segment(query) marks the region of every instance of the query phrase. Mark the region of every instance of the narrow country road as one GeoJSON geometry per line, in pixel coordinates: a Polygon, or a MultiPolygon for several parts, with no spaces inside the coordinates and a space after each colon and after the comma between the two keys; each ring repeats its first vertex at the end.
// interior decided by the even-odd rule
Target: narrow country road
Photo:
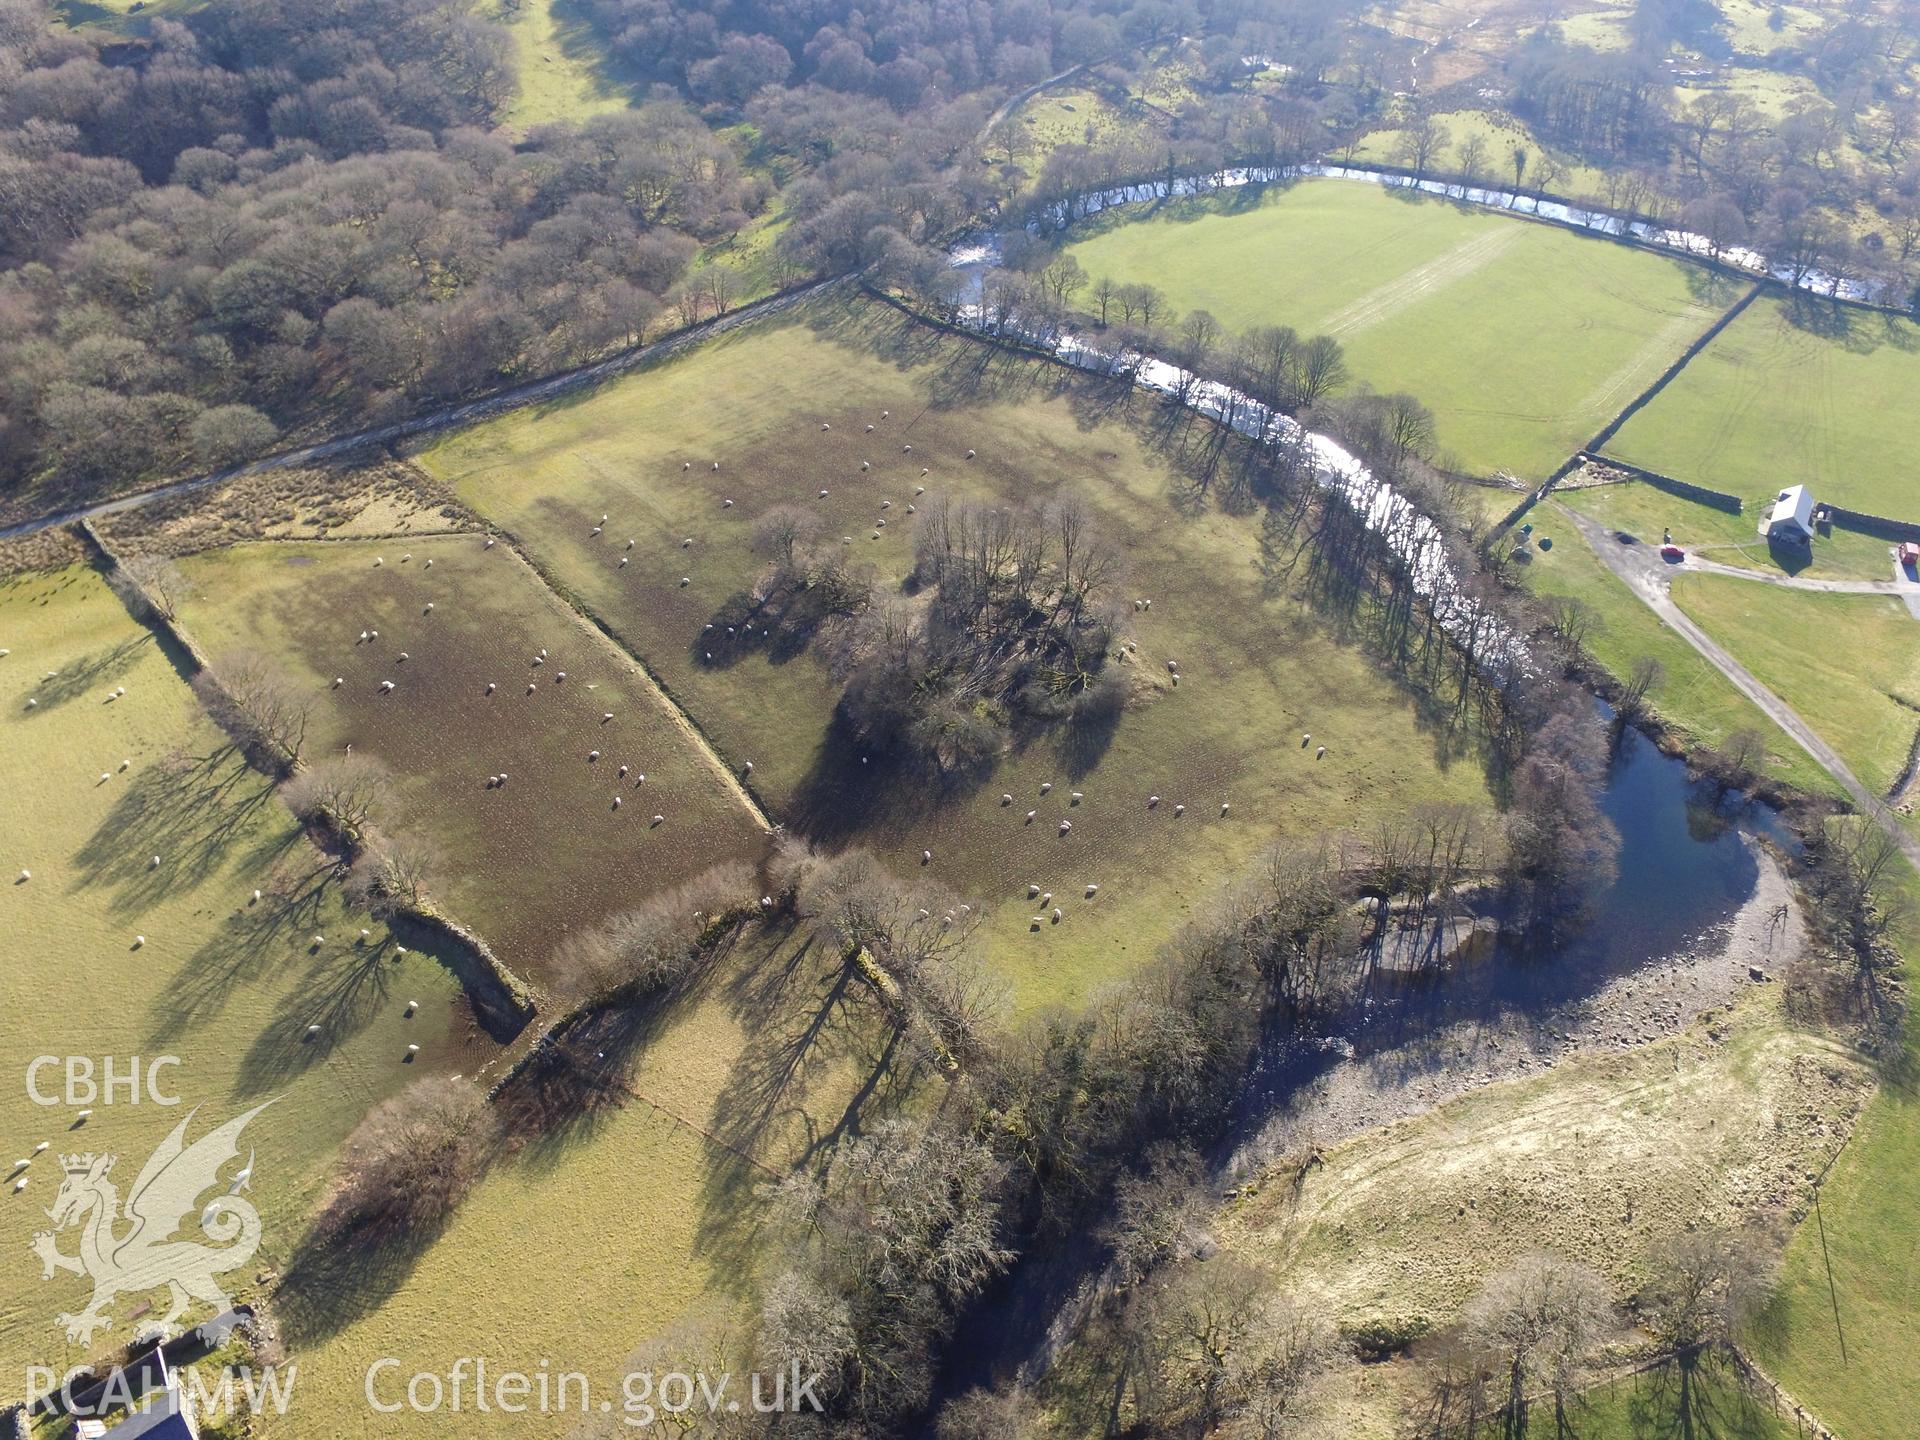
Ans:
{"type": "Polygon", "coordinates": [[[1672,569],[1680,573],[1691,572],[1717,574],[1762,584],[1820,593],[1878,595],[1901,599],[1916,619],[1920,619],[1920,585],[1902,576],[1896,561],[1893,579],[1885,581],[1809,578],[1753,570],[1704,559],[1694,552],[1672,569]]]}
{"type": "Polygon", "coordinates": [[[358,449],[389,444],[554,399],[592,385],[745,324],[779,313],[845,280],[845,276],[835,276],[795,290],[778,293],[650,344],[642,345],[587,366],[517,386],[390,425],[353,432],[266,457],[230,469],[183,478],[121,496],[0,525],[0,542],[83,519],[126,511],[248,475],[318,463],[358,449]]]}
{"type": "MultiPolygon", "coordinates": [[[[1613,530],[1563,505],[1556,506],[1576,527],[1603,563],[1669,627],[1682,637],[1809,754],[1842,786],[1860,812],[1874,819],[1915,866],[1920,869],[1920,840],[1911,835],[1893,812],[1858,779],[1838,754],[1787,705],[1690,619],[1671,599],[1669,567],[1658,557],[1657,548],[1642,543],[1622,544],[1613,530]]],[[[1807,586],[1864,584],[1871,586],[1879,582],[1807,582],[1807,586]]],[[[1752,577],[1752,573],[1716,566],[1725,572],[1752,577]]]]}

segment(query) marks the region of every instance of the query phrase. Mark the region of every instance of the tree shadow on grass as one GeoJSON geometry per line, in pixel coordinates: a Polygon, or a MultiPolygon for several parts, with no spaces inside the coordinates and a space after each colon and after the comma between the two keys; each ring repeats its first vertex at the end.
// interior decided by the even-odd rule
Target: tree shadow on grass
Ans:
{"type": "Polygon", "coordinates": [[[317,860],[302,873],[282,873],[260,899],[231,912],[191,957],[156,1002],[150,1040],[164,1043],[196,1029],[219,1015],[236,989],[280,970],[297,950],[319,956],[309,939],[327,913],[327,887],[338,875],[333,863],[317,860]]]}
{"type": "Polygon", "coordinates": [[[290,822],[282,826],[257,824],[277,803],[272,786],[252,771],[236,747],[225,744],[204,758],[176,754],[139,772],[74,858],[78,887],[111,887],[110,911],[120,915],[143,911],[198,885],[238,860],[262,869],[298,845],[301,833],[290,822]]]}
{"type": "MultiPolygon", "coordinates": [[[[98,648],[66,664],[51,678],[43,681],[30,692],[43,712],[89,697],[96,690],[110,685],[135,667],[153,642],[151,633],[141,632],[114,644],[98,648]]],[[[95,702],[104,705],[122,703],[99,694],[95,702]]]]}
{"type": "Polygon", "coordinates": [[[783,585],[766,596],[737,590],[717,607],[703,631],[690,642],[689,659],[702,669],[727,669],[751,655],[760,655],[773,665],[783,665],[804,655],[824,624],[847,611],[836,607],[826,585],[783,585]]]}
{"type": "Polygon", "coordinates": [[[321,1343],[381,1309],[404,1285],[411,1273],[447,1226],[443,1221],[395,1237],[327,1239],[310,1232],[296,1247],[275,1290],[273,1309],[285,1342],[296,1352],[321,1343]]]}
{"type": "Polygon", "coordinates": [[[844,1137],[860,1133],[873,1115],[898,1113],[930,1071],[897,1027],[873,1024],[874,1013],[858,1003],[867,993],[852,962],[829,955],[788,917],[761,926],[756,955],[735,969],[720,995],[751,1035],[711,1107],[713,1132],[727,1156],[753,1157],[752,1167],[716,1159],[704,1181],[697,1247],[723,1274],[753,1274],[764,1206],[748,1199],[748,1189],[769,1183],[790,1165],[799,1170],[824,1156],[844,1137]],[[847,1076],[859,1077],[849,1092],[823,1111],[817,1104],[824,1088],[847,1076]]]}
{"type": "Polygon", "coordinates": [[[280,1089],[329,1057],[342,1044],[357,1035],[390,1000],[390,975],[396,954],[393,946],[383,941],[324,950],[302,980],[297,1008],[277,1016],[257,1037],[240,1064],[236,1087],[247,1096],[280,1089]]]}
{"type": "Polygon", "coordinates": [[[1669,1360],[1639,1377],[1627,1408],[1635,1436],[1647,1440],[1768,1440],[1780,1431],[1770,1406],[1760,1402],[1732,1366],[1714,1356],[1703,1354],[1669,1360]]]}

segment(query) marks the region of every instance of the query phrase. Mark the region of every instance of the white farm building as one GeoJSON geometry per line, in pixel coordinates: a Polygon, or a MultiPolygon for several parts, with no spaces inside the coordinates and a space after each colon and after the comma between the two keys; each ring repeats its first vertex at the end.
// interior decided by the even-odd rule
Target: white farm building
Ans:
{"type": "Polygon", "coordinates": [[[1766,538],[1796,544],[1811,544],[1814,534],[1813,523],[1814,497],[1803,483],[1780,490],[1764,526],[1766,538]]]}

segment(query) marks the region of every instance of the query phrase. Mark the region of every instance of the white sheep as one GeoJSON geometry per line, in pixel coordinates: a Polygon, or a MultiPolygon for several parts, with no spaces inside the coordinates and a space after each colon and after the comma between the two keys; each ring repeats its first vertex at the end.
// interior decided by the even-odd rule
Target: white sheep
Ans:
{"type": "Polygon", "coordinates": [[[331,688],[340,688],[344,683],[344,677],[336,676],[333,680],[331,688]]]}
{"type": "Polygon", "coordinates": [[[1149,809],[1156,808],[1160,802],[1160,795],[1153,794],[1148,797],[1147,804],[1149,809]]]}
{"type": "Polygon", "coordinates": [[[589,751],[588,758],[589,763],[597,762],[602,753],[597,749],[589,751]]]}
{"type": "Polygon", "coordinates": [[[818,498],[823,499],[827,498],[829,494],[829,490],[825,488],[821,488],[818,492],[818,498]]]}
{"type": "Polygon", "coordinates": [[[1031,824],[1037,817],[1037,810],[1030,810],[1026,812],[1025,823],[1031,824]]]}
{"type": "Polygon", "coordinates": [[[612,799],[612,808],[617,810],[622,805],[622,797],[616,794],[612,799]]]}
{"type": "Polygon", "coordinates": [[[404,651],[399,653],[396,663],[403,663],[410,659],[409,653],[404,651]]]}
{"type": "Polygon", "coordinates": [[[1040,887],[1037,883],[1030,882],[1028,888],[1028,899],[1036,898],[1041,892],[1040,887]]]}
{"type": "Polygon", "coordinates": [[[484,541],[483,549],[489,549],[493,548],[496,542],[493,537],[489,537],[484,541]]]}
{"type": "Polygon", "coordinates": [[[684,588],[690,585],[690,577],[682,576],[679,582],[679,587],[684,588]]]}
{"type": "Polygon", "coordinates": [[[529,682],[526,688],[526,694],[531,695],[535,693],[537,686],[535,682],[529,682]]]}
{"type": "Polygon", "coordinates": [[[1077,806],[1081,803],[1084,797],[1083,792],[1073,791],[1070,795],[1070,805],[1077,806]]]}
{"type": "Polygon", "coordinates": [[[870,471],[870,463],[862,460],[860,468],[863,473],[870,471]]]}
{"type": "Polygon", "coordinates": [[[157,854],[151,857],[150,862],[150,869],[157,869],[161,867],[162,861],[161,857],[157,854]]]}
{"type": "Polygon", "coordinates": [[[722,508],[732,508],[734,504],[733,499],[724,499],[722,503],[722,508]]]}
{"type": "Polygon", "coordinates": [[[933,857],[930,849],[923,849],[922,860],[922,865],[930,864],[933,857]]]}
{"type": "Polygon", "coordinates": [[[38,702],[36,698],[29,697],[25,703],[27,709],[37,708],[38,702]]]}
{"type": "Polygon", "coordinates": [[[423,609],[423,614],[431,614],[435,608],[433,602],[427,602],[423,609]]]}
{"type": "Polygon", "coordinates": [[[656,827],[664,823],[664,815],[660,814],[656,814],[651,817],[650,826],[656,827]]]}
{"type": "Polygon", "coordinates": [[[1003,808],[1010,806],[1013,802],[1013,797],[1010,793],[1004,792],[1000,798],[1000,803],[1003,808]]]}
{"type": "Polygon", "coordinates": [[[1230,807],[1230,802],[1222,802],[1220,809],[1220,815],[1224,817],[1229,813],[1230,807]]]}
{"type": "Polygon", "coordinates": [[[871,433],[875,430],[875,426],[872,423],[868,423],[865,427],[865,433],[871,433]]]}
{"type": "Polygon", "coordinates": [[[966,451],[966,457],[969,461],[975,458],[975,452],[972,448],[966,451]]]}
{"type": "Polygon", "coordinates": [[[1072,822],[1068,820],[1061,820],[1058,833],[1063,836],[1069,833],[1072,827],[1072,822]]]}
{"type": "Polygon", "coordinates": [[[434,561],[430,556],[425,562],[425,568],[432,568],[434,561]]]}
{"type": "Polygon", "coordinates": [[[1048,795],[1053,787],[1052,782],[1043,782],[1040,786],[1040,794],[1044,796],[1048,795]]]}
{"type": "Polygon", "coordinates": [[[743,776],[751,776],[754,769],[754,762],[748,761],[743,764],[742,770],[743,776]]]}
{"type": "Polygon", "coordinates": [[[111,780],[112,777],[110,772],[100,772],[98,783],[105,783],[111,780]]]}
{"type": "Polygon", "coordinates": [[[1044,892],[1040,898],[1043,906],[1050,905],[1053,899],[1053,892],[1044,892]]]}
{"type": "Polygon", "coordinates": [[[263,891],[257,888],[253,890],[250,903],[259,903],[263,897],[263,891]]]}
{"type": "Polygon", "coordinates": [[[23,868],[19,873],[16,883],[25,883],[31,880],[31,873],[29,869],[23,868]]]}
{"type": "Polygon", "coordinates": [[[381,693],[387,693],[392,691],[396,688],[395,683],[391,680],[383,680],[379,686],[381,693]]]}
{"type": "Polygon", "coordinates": [[[401,563],[409,563],[413,557],[410,552],[402,555],[401,563]]]}
{"type": "Polygon", "coordinates": [[[484,694],[491,695],[495,693],[497,688],[497,683],[490,681],[486,684],[484,694]]]}
{"type": "Polygon", "coordinates": [[[629,557],[623,556],[619,560],[617,568],[626,568],[629,563],[629,557]]]}
{"type": "Polygon", "coordinates": [[[720,462],[716,460],[712,462],[712,471],[717,473],[721,468],[720,462]]]}
{"type": "Polygon", "coordinates": [[[1063,917],[1063,911],[1058,907],[1054,907],[1051,912],[1051,919],[1052,923],[1056,924],[1060,923],[1063,917]]]}
{"type": "Polygon", "coordinates": [[[143,947],[146,943],[146,938],[144,934],[137,934],[134,938],[133,948],[138,949],[143,947]]]}
{"type": "Polygon", "coordinates": [[[1175,804],[1174,811],[1176,817],[1183,816],[1186,807],[1182,804],[1175,804]]]}
{"type": "Polygon", "coordinates": [[[1084,897],[1089,899],[1097,895],[1099,887],[1097,884],[1089,884],[1085,886],[1084,897]]]}
{"type": "Polygon", "coordinates": [[[1316,760],[1322,759],[1327,752],[1327,747],[1321,744],[1316,751],[1316,760]]]}

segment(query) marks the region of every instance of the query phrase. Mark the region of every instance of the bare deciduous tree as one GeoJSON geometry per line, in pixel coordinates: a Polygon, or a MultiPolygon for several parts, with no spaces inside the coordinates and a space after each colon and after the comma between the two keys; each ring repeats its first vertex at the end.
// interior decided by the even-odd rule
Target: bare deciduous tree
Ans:
{"type": "Polygon", "coordinates": [[[483,1172],[492,1155],[497,1134],[495,1118],[481,1089],[457,1076],[423,1079],[373,1110],[347,1139],[339,1182],[316,1220],[316,1230],[325,1240],[382,1239],[395,1238],[436,1225],[452,1212],[483,1172]]]}

